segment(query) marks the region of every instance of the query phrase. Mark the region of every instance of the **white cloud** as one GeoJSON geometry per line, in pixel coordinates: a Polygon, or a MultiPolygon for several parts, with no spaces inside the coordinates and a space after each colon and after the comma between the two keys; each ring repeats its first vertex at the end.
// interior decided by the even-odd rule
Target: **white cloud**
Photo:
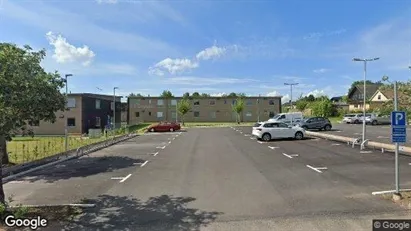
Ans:
{"type": "Polygon", "coordinates": [[[324,73],[329,71],[329,69],[323,68],[319,69],[316,69],[312,71],[315,73],[324,73]]]}
{"type": "Polygon", "coordinates": [[[53,58],[59,63],[81,62],[84,66],[88,66],[93,60],[95,56],[95,53],[89,49],[89,47],[85,45],[82,47],[76,47],[67,42],[66,38],[65,38],[60,35],[56,35],[51,31],[46,34],[46,36],[50,44],[54,47],[54,51],[53,58]]]}
{"type": "Polygon", "coordinates": [[[190,85],[194,86],[217,85],[223,85],[227,86],[235,84],[239,84],[256,82],[257,80],[250,79],[230,78],[216,78],[198,77],[185,76],[181,77],[173,77],[165,79],[164,82],[166,84],[190,85]]]}
{"type": "Polygon", "coordinates": [[[114,4],[118,3],[118,0],[97,0],[95,1],[99,4],[105,4],[103,3],[108,4],[114,4]]]}
{"type": "Polygon", "coordinates": [[[274,91],[267,93],[266,96],[280,96],[281,94],[277,91],[274,91]]]}
{"type": "MultiPolygon", "coordinates": [[[[290,96],[291,95],[287,94],[283,96],[281,100],[282,102],[282,104],[287,103],[290,101],[290,96]]],[[[295,99],[292,100],[295,101],[295,99]]]]}
{"type": "Polygon", "coordinates": [[[340,29],[338,30],[329,31],[323,32],[313,32],[308,34],[303,37],[304,40],[308,40],[319,39],[323,37],[338,35],[340,35],[347,32],[347,30],[345,29],[340,29]]]}
{"type": "Polygon", "coordinates": [[[164,71],[167,71],[172,74],[175,74],[183,72],[187,70],[193,69],[198,67],[200,65],[196,62],[194,62],[188,59],[175,59],[167,58],[159,62],[152,67],[149,68],[149,74],[162,76],[164,75],[164,71]]]}
{"type": "Polygon", "coordinates": [[[196,58],[200,60],[207,60],[220,57],[225,54],[226,50],[226,48],[218,47],[214,45],[214,46],[207,48],[203,50],[198,53],[197,52],[196,58]]]}
{"type": "Polygon", "coordinates": [[[323,90],[320,90],[316,89],[306,94],[305,96],[313,95],[315,97],[325,96],[329,95],[323,90]]]}

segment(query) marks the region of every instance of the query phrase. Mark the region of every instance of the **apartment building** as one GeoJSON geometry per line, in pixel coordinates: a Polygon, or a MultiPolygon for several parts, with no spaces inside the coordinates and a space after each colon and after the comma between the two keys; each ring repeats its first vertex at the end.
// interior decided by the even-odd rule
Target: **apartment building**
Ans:
{"type": "MultiPolygon", "coordinates": [[[[170,99],[166,99],[161,97],[135,97],[128,97],[129,114],[128,121],[131,124],[135,124],[145,122],[174,121],[181,115],[177,115],[177,104],[183,97],[175,97],[170,99]]],[[[189,98],[191,105],[191,109],[185,116],[185,122],[231,122],[236,121],[236,114],[232,110],[232,105],[236,102],[237,98],[235,97],[203,97],[199,98],[189,98]]],[[[245,97],[245,107],[239,118],[244,122],[253,122],[259,120],[266,120],[281,112],[281,96],[271,97],[260,97],[245,97]]],[[[178,120],[181,121],[179,117],[178,120]]]]}
{"type": "MultiPolygon", "coordinates": [[[[103,129],[107,125],[112,123],[113,111],[113,96],[87,93],[80,93],[76,94],[68,94],[67,111],[60,111],[56,112],[56,121],[53,123],[43,121],[31,122],[27,128],[32,129],[35,135],[60,135],[64,134],[66,121],[68,125],[68,132],[71,134],[81,134],[88,133],[88,129],[95,129],[99,128],[103,129]]],[[[121,123],[121,96],[116,97],[116,125],[121,123]]]]}

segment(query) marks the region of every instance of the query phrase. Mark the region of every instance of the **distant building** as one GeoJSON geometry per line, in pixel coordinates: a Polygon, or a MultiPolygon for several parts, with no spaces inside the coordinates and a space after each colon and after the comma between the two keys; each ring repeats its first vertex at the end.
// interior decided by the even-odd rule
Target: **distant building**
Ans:
{"type": "MultiPolygon", "coordinates": [[[[87,93],[80,93],[76,94],[68,94],[67,111],[60,111],[56,112],[56,122],[52,123],[43,121],[31,122],[27,128],[32,129],[35,135],[62,135],[65,131],[65,123],[68,122],[68,132],[72,134],[81,134],[88,133],[88,129],[96,129],[100,128],[102,129],[107,125],[113,121],[113,96],[109,95],[103,95],[87,93]]],[[[116,125],[121,123],[121,96],[116,97],[116,125]]]]}
{"type": "MultiPolygon", "coordinates": [[[[177,104],[183,97],[175,97],[170,99],[166,99],[161,97],[141,97],[133,96],[128,98],[128,120],[129,124],[136,124],[144,122],[169,121],[175,121],[177,116],[179,121],[181,122],[180,115],[177,115],[177,104]]],[[[185,122],[236,122],[236,113],[233,112],[232,107],[238,97],[201,97],[199,98],[189,98],[191,105],[191,109],[185,116],[185,122]]],[[[245,103],[245,107],[240,116],[242,121],[247,122],[253,122],[259,120],[266,120],[281,112],[281,96],[271,97],[260,97],[247,97],[244,99],[245,103]]]]}
{"type": "MultiPolygon", "coordinates": [[[[349,111],[363,110],[363,102],[364,98],[363,85],[361,84],[353,87],[348,94],[348,97],[349,111]]],[[[370,100],[371,98],[382,84],[378,83],[374,84],[366,84],[366,99],[370,100]]],[[[370,104],[366,102],[366,110],[370,109],[370,104]]]]}

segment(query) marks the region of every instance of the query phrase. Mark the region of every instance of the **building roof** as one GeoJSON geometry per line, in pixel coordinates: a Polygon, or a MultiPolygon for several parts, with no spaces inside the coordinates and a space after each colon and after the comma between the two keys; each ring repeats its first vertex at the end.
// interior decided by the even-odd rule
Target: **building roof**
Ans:
{"type": "MultiPolygon", "coordinates": [[[[232,99],[236,99],[239,97],[237,96],[233,97],[229,96],[213,96],[205,97],[199,96],[201,97],[193,97],[193,99],[232,99]]],[[[279,98],[280,99],[283,97],[281,96],[246,96],[245,99],[265,99],[263,98],[275,99],[279,98]]],[[[132,99],[142,99],[140,98],[149,99],[164,99],[164,97],[158,96],[130,96],[127,98],[132,99]]],[[[184,98],[181,96],[175,96],[171,98],[169,99],[179,99],[184,98]]],[[[189,96],[190,99],[193,96],[189,96]]]]}
{"type": "Polygon", "coordinates": [[[342,100],[343,96],[335,96],[337,97],[333,97],[329,100],[334,101],[338,101],[342,100]]]}
{"type": "MultiPolygon", "coordinates": [[[[71,93],[67,95],[70,96],[74,96],[89,97],[99,99],[109,100],[113,100],[114,95],[93,94],[95,93],[71,93]]],[[[123,97],[121,96],[116,96],[116,101],[120,101],[123,97]]]]}
{"type": "MultiPolygon", "coordinates": [[[[377,83],[371,84],[367,83],[366,86],[366,99],[369,98],[371,98],[374,94],[379,88],[382,84],[383,83],[377,83]]],[[[351,98],[352,95],[355,91],[356,90],[363,94],[363,85],[361,84],[357,85],[355,85],[350,91],[348,94],[348,98],[351,98]]]]}

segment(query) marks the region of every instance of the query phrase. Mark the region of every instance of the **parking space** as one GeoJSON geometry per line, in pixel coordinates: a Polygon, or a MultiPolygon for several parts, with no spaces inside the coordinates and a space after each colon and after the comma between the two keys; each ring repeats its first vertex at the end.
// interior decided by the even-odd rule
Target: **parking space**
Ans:
{"type": "MultiPolygon", "coordinates": [[[[319,139],[308,138],[308,139],[298,141],[289,139],[285,140],[274,140],[270,142],[255,141],[251,140],[255,145],[264,146],[269,153],[276,156],[277,159],[280,156],[288,160],[302,168],[306,168],[310,170],[312,174],[316,174],[333,182],[349,183],[351,187],[354,185],[359,187],[362,192],[369,193],[380,190],[388,190],[394,188],[394,155],[391,153],[382,153],[378,150],[361,150],[357,147],[353,148],[349,145],[341,143],[319,139]]],[[[399,161],[400,165],[401,185],[404,188],[411,188],[411,156],[401,155],[399,161]]],[[[233,131],[238,139],[250,140],[244,135],[251,133],[252,127],[242,127],[233,129],[233,131]]]]}
{"type": "Polygon", "coordinates": [[[77,159],[70,160],[38,171],[33,172],[9,182],[4,185],[4,189],[7,195],[15,195],[15,200],[25,204],[52,204],[71,203],[85,197],[92,197],[104,192],[116,184],[123,183],[129,180],[139,169],[147,166],[159,156],[174,141],[183,133],[181,132],[175,132],[173,133],[162,133],[139,136],[106,148],[77,159]]]}

